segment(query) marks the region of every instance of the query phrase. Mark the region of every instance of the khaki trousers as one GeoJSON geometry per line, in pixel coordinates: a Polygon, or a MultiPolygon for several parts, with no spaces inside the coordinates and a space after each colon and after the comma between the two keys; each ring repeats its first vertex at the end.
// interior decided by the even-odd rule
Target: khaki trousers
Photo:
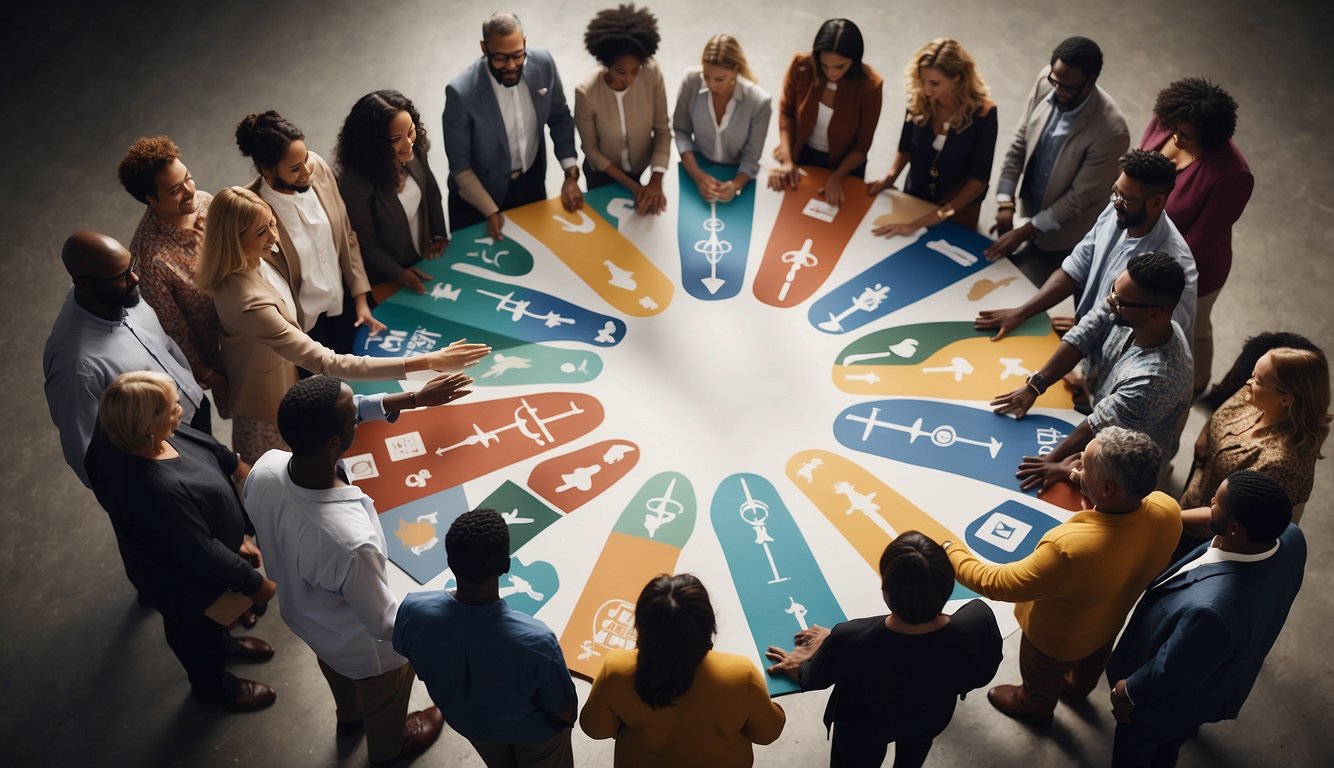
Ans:
{"type": "Polygon", "coordinates": [[[415,678],[413,667],[408,664],[373,677],[358,680],[345,677],[319,659],[319,667],[329,685],[335,701],[337,722],[341,724],[364,720],[370,762],[382,762],[393,759],[401,750],[409,700],[415,678]]]}
{"type": "Polygon", "coordinates": [[[1020,647],[1020,668],[1022,683],[1017,696],[1019,703],[1032,714],[1044,717],[1051,716],[1054,712],[1063,684],[1068,685],[1078,696],[1087,696],[1096,686],[1103,673],[1113,648],[1112,641],[1083,659],[1071,661],[1058,660],[1046,655],[1031,644],[1026,635],[1022,635],[1020,647]]]}
{"type": "Polygon", "coordinates": [[[533,744],[523,744],[469,740],[488,768],[573,768],[571,737],[572,729],[566,728],[547,741],[533,744]]]}
{"type": "Polygon", "coordinates": [[[1194,369],[1193,392],[1197,397],[1204,389],[1210,381],[1213,356],[1213,345],[1211,311],[1222,289],[1208,295],[1198,297],[1197,301],[1193,343],[1194,369]]]}

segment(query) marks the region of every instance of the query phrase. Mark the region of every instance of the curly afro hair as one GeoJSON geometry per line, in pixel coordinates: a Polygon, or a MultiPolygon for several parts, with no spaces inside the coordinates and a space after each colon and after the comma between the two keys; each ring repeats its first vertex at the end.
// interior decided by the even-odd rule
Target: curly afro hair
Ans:
{"type": "Polygon", "coordinates": [[[1184,269],[1173,256],[1163,251],[1156,251],[1137,254],[1129,259],[1126,269],[1134,283],[1147,293],[1164,301],[1170,309],[1178,303],[1186,285],[1186,278],[1184,269]]]}
{"type": "Polygon", "coordinates": [[[146,203],[148,196],[156,194],[156,177],[174,160],[178,159],[180,155],[179,147],[166,136],[140,138],[131,145],[117,167],[119,180],[129,194],[141,203],[146,203]]]}
{"type": "Polygon", "coordinates": [[[1134,149],[1121,156],[1118,161],[1121,170],[1126,176],[1139,182],[1152,193],[1168,193],[1174,188],[1177,174],[1174,163],[1159,152],[1134,149]]]}
{"type": "Polygon", "coordinates": [[[300,380],[289,389],[280,402],[277,415],[277,425],[283,439],[297,456],[313,456],[324,441],[341,433],[343,426],[337,414],[337,402],[343,385],[342,381],[334,377],[319,375],[300,380]]]}
{"type": "Polygon", "coordinates": [[[644,60],[651,58],[657,51],[660,41],[656,17],[646,8],[637,8],[632,4],[603,10],[597,13],[588,25],[584,38],[586,50],[605,66],[610,67],[617,58],[626,55],[632,55],[644,60]]]}
{"type": "Polygon", "coordinates": [[[446,557],[455,577],[459,582],[477,585],[486,583],[489,579],[509,571],[509,535],[507,525],[499,513],[490,509],[477,509],[463,514],[453,522],[445,536],[446,557]]]}
{"type": "Polygon", "coordinates": [[[1207,150],[1224,144],[1234,136],[1237,122],[1237,103],[1225,90],[1203,78],[1194,77],[1175,81],[1158,93],[1153,110],[1154,114],[1165,127],[1173,128],[1179,123],[1189,123],[1199,131],[1199,144],[1207,150]]]}

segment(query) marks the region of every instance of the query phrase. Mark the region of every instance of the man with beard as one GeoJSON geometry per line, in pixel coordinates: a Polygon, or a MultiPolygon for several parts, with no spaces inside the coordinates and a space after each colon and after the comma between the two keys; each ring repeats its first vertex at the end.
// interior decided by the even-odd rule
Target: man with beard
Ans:
{"type": "Polygon", "coordinates": [[[183,422],[201,431],[211,432],[210,405],[193,377],[187,357],[165,332],[151,306],[140,303],[137,265],[123,245],[107,235],[81,230],[69,237],[62,248],[62,263],[73,281],[46,343],[43,356],[44,388],[50,414],[59,431],[64,459],[85,486],[91,486],[83,463],[97,418],[99,399],[106,388],[122,373],[141,370],[161,371],[171,377],[178,388],[183,422]]]}
{"type": "Polygon", "coordinates": [[[1191,399],[1193,372],[1185,335],[1171,316],[1184,291],[1186,279],[1183,267],[1168,253],[1154,252],[1133,256],[1105,299],[1106,310],[1090,312],[1066,334],[1051,358],[1019,388],[990,402],[996,412],[1022,418],[1047,388],[1083,361],[1092,407],[1090,415],[1047,455],[1024,457],[1016,474],[1024,491],[1067,477],[1078,453],[1105,427],[1116,425],[1148,434],[1164,451],[1161,461],[1165,467],[1177,451],[1178,423],[1191,399]]]}
{"type": "Polygon", "coordinates": [[[482,56],[448,84],[442,121],[446,153],[450,164],[448,204],[451,232],[486,220],[489,236],[501,239],[505,210],[545,199],[546,151],[542,125],[549,128],[555,152],[565,174],[560,197],[566,212],[582,208],[573,122],[554,61],[545,49],[529,48],[519,20],[513,13],[497,12],[483,22],[482,56]]]}
{"type": "Polygon", "coordinates": [[[1133,254],[1157,251],[1166,252],[1180,263],[1186,275],[1186,287],[1172,317],[1189,339],[1193,339],[1198,275],[1194,258],[1185,240],[1166,213],[1165,205],[1177,177],[1173,162],[1159,153],[1135,149],[1119,158],[1121,173],[1110,191],[1111,200],[1083,239],[1048,278],[1040,291],[1021,307],[980,312],[975,322],[977,329],[997,329],[993,340],[998,340],[1029,318],[1051,308],[1069,296],[1077,295],[1074,321],[1054,319],[1059,331],[1064,331],[1097,307],[1133,254]]]}
{"type": "Polygon", "coordinates": [[[1053,51],[1049,66],[1038,75],[1004,161],[996,192],[997,212],[992,232],[999,238],[985,253],[991,261],[1013,255],[1015,263],[1036,283],[1042,283],[1095,221],[1106,190],[1116,176],[1115,159],[1129,148],[1129,132],[1123,115],[1114,99],[1096,84],[1103,65],[1102,51],[1094,41],[1083,37],[1071,37],[1061,42],[1053,51]],[[1029,221],[1014,228],[1016,202],[1029,221]]]}

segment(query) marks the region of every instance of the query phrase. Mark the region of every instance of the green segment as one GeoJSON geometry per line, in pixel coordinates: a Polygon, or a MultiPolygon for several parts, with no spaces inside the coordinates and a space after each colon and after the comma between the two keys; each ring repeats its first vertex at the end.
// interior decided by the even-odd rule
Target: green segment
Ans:
{"type": "Polygon", "coordinates": [[[495,241],[488,236],[485,223],[479,223],[455,232],[441,259],[419,262],[416,266],[438,278],[442,276],[454,264],[470,264],[478,268],[501,275],[515,276],[527,274],[532,270],[534,262],[533,256],[527,249],[511,238],[495,241]]]}
{"type": "Polygon", "coordinates": [[[492,509],[509,518],[510,554],[514,553],[553,523],[560,519],[561,515],[519,485],[507,480],[480,503],[477,509],[492,509]]]}
{"type": "Polygon", "coordinates": [[[690,482],[682,473],[668,471],[657,474],[646,483],[635,496],[618,519],[613,530],[621,533],[682,548],[690,538],[696,518],[696,497],[690,482]]]}
{"type": "MultiPolygon", "coordinates": [[[[994,330],[976,330],[971,321],[918,324],[894,327],[867,334],[845,347],[836,359],[840,365],[917,365],[929,358],[939,350],[957,341],[994,335],[994,330]],[[848,358],[863,355],[876,355],[865,359],[855,359],[849,363],[848,358]]],[[[1052,332],[1049,317],[1044,313],[1030,318],[1010,332],[1009,336],[1044,336],[1052,332]]]]}

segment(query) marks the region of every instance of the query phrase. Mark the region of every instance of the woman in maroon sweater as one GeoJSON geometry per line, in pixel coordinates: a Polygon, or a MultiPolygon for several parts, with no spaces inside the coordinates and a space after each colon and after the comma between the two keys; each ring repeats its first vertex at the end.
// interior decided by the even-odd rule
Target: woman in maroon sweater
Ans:
{"type": "Polygon", "coordinates": [[[1254,180],[1244,156],[1231,140],[1235,132],[1237,104],[1226,91],[1202,78],[1189,78],[1173,82],[1158,94],[1153,116],[1142,138],[1141,149],[1159,151],[1174,162],[1178,172],[1176,185],[1166,204],[1166,212],[1189,244],[1199,273],[1197,311],[1194,335],[1194,393],[1199,394],[1209,382],[1213,352],[1211,311],[1232,265],[1232,226],[1241,216],[1253,190],[1254,180]]]}

